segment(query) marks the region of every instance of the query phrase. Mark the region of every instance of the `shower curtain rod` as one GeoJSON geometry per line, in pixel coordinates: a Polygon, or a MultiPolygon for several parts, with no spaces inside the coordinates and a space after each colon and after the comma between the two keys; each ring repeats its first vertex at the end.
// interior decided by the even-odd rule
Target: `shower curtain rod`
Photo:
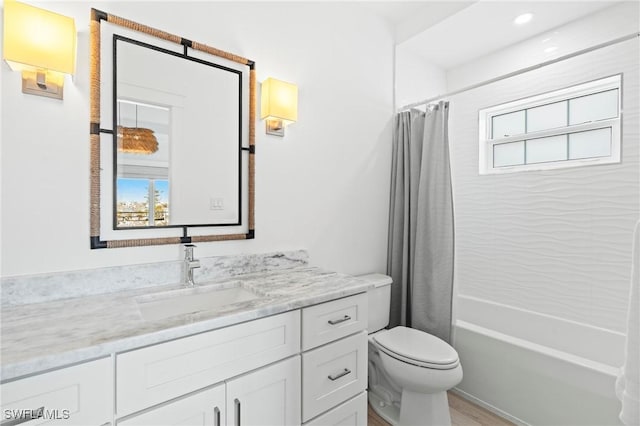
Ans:
{"type": "Polygon", "coordinates": [[[531,66],[496,77],[447,93],[443,94],[421,101],[409,104],[397,109],[397,113],[403,111],[435,101],[489,84],[496,82],[521,74],[534,70],[593,51],[635,38],[640,37],[640,32],[636,32],[609,41],[562,56],[531,66]]]}

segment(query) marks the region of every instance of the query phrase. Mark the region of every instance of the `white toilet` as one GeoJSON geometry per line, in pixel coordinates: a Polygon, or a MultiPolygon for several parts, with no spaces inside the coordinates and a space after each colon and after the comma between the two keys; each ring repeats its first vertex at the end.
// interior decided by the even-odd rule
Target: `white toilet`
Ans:
{"type": "Polygon", "coordinates": [[[457,352],[443,340],[422,331],[399,326],[391,329],[385,329],[389,322],[391,287],[391,277],[379,274],[371,274],[359,277],[373,283],[376,287],[368,291],[369,307],[368,329],[369,333],[369,402],[378,415],[393,425],[410,426],[430,426],[451,425],[447,396],[446,391],[460,383],[463,375],[457,352]]]}

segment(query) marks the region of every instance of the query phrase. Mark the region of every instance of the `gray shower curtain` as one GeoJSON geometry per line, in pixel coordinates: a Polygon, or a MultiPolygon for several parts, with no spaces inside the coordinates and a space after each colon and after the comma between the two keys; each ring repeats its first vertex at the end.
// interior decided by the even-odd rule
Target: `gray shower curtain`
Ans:
{"type": "Polygon", "coordinates": [[[387,273],[393,278],[390,326],[402,325],[423,330],[450,343],[454,253],[454,229],[453,206],[448,139],[448,101],[428,106],[426,113],[415,109],[397,114],[394,124],[390,212],[387,273]]]}

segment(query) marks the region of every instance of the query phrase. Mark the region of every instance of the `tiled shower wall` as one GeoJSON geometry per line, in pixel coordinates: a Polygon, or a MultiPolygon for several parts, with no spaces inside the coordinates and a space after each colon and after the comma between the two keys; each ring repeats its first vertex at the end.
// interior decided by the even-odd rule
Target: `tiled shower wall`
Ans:
{"type": "Polygon", "coordinates": [[[624,333],[630,276],[632,231],[640,215],[640,180],[639,41],[635,39],[595,51],[451,97],[449,124],[456,224],[456,283],[457,293],[607,329],[624,333]],[[623,73],[622,163],[617,164],[480,176],[478,172],[478,110],[483,108],[612,75],[623,73]]]}

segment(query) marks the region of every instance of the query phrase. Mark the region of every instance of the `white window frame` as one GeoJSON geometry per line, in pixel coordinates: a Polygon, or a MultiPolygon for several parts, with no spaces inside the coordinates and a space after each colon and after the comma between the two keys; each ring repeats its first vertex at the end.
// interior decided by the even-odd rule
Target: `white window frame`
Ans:
{"type": "Polygon", "coordinates": [[[530,97],[479,110],[479,175],[511,173],[523,171],[544,170],[603,164],[619,163],[621,159],[621,137],[620,130],[622,115],[622,74],[616,75],[547,93],[530,97]],[[618,113],[617,117],[533,132],[491,139],[493,117],[518,111],[572,99],[618,88],[618,113]],[[523,141],[552,136],[558,136],[591,130],[604,129],[611,128],[611,155],[604,157],[560,160],[548,162],[494,167],[493,162],[494,145],[523,141]]]}

